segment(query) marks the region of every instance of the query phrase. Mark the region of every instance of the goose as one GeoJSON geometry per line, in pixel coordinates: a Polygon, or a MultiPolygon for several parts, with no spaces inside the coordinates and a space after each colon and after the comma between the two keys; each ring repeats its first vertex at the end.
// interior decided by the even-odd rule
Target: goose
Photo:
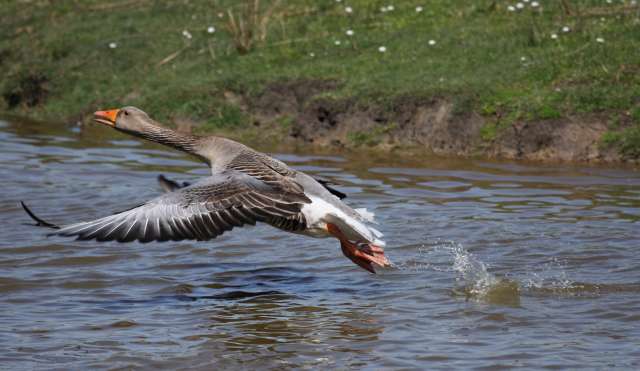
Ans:
{"type": "Polygon", "coordinates": [[[236,227],[265,223],[284,231],[319,238],[332,237],[339,240],[343,254],[355,264],[372,273],[376,273],[374,267],[387,267],[391,265],[384,253],[385,243],[380,232],[371,226],[373,215],[365,210],[351,208],[341,200],[345,195],[329,186],[327,182],[317,180],[301,171],[290,168],[283,162],[235,141],[219,136],[198,136],[176,132],[161,125],[140,109],[130,106],[94,112],[94,121],[125,133],[165,145],[192,155],[209,165],[212,174],[192,184],[186,183],[180,184],[162,177],[158,180],[166,193],[134,208],[90,221],[80,222],[60,227],[39,218],[21,201],[23,208],[38,225],[55,229],[50,235],[73,237],[80,240],[131,242],[136,240],[143,243],[154,241],[210,240],[236,227]]]}

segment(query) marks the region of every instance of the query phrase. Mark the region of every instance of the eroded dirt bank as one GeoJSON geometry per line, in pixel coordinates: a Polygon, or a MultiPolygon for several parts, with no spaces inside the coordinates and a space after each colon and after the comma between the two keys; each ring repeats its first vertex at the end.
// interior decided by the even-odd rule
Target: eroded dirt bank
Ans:
{"type": "MultiPolygon", "coordinates": [[[[381,151],[433,153],[440,156],[481,157],[500,159],[552,162],[627,163],[638,164],[639,159],[622,155],[614,146],[606,145],[604,137],[615,130],[620,131],[634,124],[628,116],[619,112],[581,115],[547,120],[505,122],[499,114],[481,115],[470,110],[462,111],[456,108],[450,99],[439,97],[424,98],[408,96],[381,103],[362,103],[355,100],[327,98],[338,85],[332,81],[295,81],[268,85],[261,93],[252,95],[229,91],[223,93],[228,105],[238,108],[251,122],[246,128],[223,133],[240,140],[260,143],[266,140],[310,147],[361,150],[365,148],[381,151]],[[614,129],[608,124],[613,121],[617,123],[614,129]]],[[[31,89],[32,85],[46,84],[46,79],[33,84],[29,80],[18,99],[33,99],[36,105],[40,98],[46,96],[46,89],[31,89]]],[[[188,131],[197,126],[197,120],[173,117],[179,131],[188,131]]]]}
{"type": "Polygon", "coordinates": [[[323,98],[321,94],[331,91],[335,85],[331,82],[288,82],[269,86],[261,94],[248,98],[232,92],[225,92],[228,102],[238,106],[249,115],[258,130],[280,130],[288,140],[315,146],[353,148],[371,147],[382,150],[419,150],[447,156],[482,156],[490,158],[560,162],[634,162],[635,160],[622,157],[617,151],[602,144],[602,137],[609,130],[606,115],[588,115],[533,122],[516,121],[508,124],[501,124],[488,135],[484,125],[495,125],[495,117],[486,117],[472,112],[459,113],[448,99],[440,98],[423,99],[412,97],[405,97],[384,105],[363,105],[352,101],[323,98]]]}

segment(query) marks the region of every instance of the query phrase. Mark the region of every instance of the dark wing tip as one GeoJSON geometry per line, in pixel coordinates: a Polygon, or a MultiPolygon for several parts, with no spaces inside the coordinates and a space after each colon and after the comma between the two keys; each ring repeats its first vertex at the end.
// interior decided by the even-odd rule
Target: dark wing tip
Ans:
{"type": "Polygon", "coordinates": [[[160,174],[157,178],[158,182],[163,190],[166,192],[171,192],[176,190],[180,188],[180,186],[175,182],[165,177],[164,175],[160,174]]]}
{"type": "Polygon", "coordinates": [[[330,193],[334,195],[340,199],[343,199],[347,197],[347,196],[345,193],[341,192],[334,188],[327,185],[325,185],[325,187],[330,193]]]}
{"type": "Polygon", "coordinates": [[[320,184],[332,194],[339,198],[339,199],[343,199],[347,197],[348,196],[344,193],[339,191],[331,186],[332,183],[326,180],[318,179],[316,179],[320,184]]]}
{"type": "Polygon", "coordinates": [[[22,207],[29,216],[37,223],[36,226],[41,226],[56,229],[60,229],[60,227],[54,224],[45,221],[35,215],[26,205],[23,201],[19,201],[22,207]]]}
{"type": "Polygon", "coordinates": [[[172,192],[179,189],[186,187],[190,185],[190,183],[186,182],[182,182],[184,183],[180,184],[177,182],[167,178],[162,174],[160,174],[157,178],[158,182],[163,190],[166,192],[172,192]]]}

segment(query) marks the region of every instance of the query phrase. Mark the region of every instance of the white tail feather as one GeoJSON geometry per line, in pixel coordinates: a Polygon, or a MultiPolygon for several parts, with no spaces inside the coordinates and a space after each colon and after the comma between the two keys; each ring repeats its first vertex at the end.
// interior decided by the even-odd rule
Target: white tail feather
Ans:
{"type": "Polygon", "coordinates": [[[305,216],[308,225],[312,227],[307,230],[311,232],[315,227],[318,231],[322,230],[324,232],[320,236],[327,237],[326,232],[325,223],[330,223],[334,224],[346,235],[349,240],[356,241],[367,241],[381,247],[385,246],[385,242],[380,239],[382,233],[366,224],[366,222],[373,222],[374,214],[363,208],[355,210],[358,215],[348,215],[342,210],[323,199],[311,196],[312,203],[304,205],[301,210],[305,216]]]}
{"type": "Polygon", "coordinates": [[[384,236],[384,234],[378,230],[374,228],[369,226],[369,228],[375,236],[376,238],[380,238],[384,236]]]}

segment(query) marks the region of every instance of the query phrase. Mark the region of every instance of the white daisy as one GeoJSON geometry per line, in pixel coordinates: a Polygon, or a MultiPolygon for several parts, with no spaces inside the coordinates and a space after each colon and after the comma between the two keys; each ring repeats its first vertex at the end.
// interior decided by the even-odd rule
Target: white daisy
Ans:
{"type": "Polygon", "coordinates": [[[382,53],[386,52],[386,50],[387,50],[385,46],[380,46],[378,49],[378,51],[382,53]]]}

